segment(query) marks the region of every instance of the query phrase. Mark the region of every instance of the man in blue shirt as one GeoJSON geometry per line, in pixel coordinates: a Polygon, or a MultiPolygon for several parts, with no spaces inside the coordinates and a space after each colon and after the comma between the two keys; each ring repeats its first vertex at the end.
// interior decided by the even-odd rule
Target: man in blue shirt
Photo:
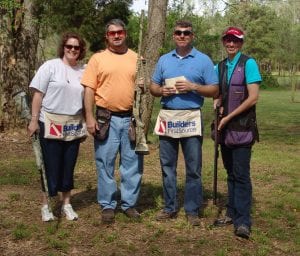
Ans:
{"type": "Polygon", "coordinates": [[[235,235],[248,239],[250,235],[251,223],[250,213],[251,209],[252,187],[250,176],[250,162],[252,145],[258,138],[258,132],[256,122],[255,105],[258,99],[259,91],[259,85],[262,79],[259,70],[258,66],[253,58],[248,57],[240,52],[244,41],[244,32],[240,29],[236,27],[229,27],[222,33],[222,42],[228,56],[227,58],[218,64],[217,73],[219,77],[220,85],[220,97],[214,101],[216,107],[217,101],[221,101],[221,106],[220,111],[222,115],[218,128],[222,135],[223,140],[221,144],[221,150],[224,166],[227,172],[228,196],[227,210],[225,218],[219,219],[214,222],[215,226],[223,226],[233,224],[235,228],[235,235]]]}
{"type": "Polygon", "coordinates": [[[159,135],[160,145],[160,159],[162,171],[163,185],[163,192],[165,204],[164,208],[156,217],[157,221],[175,218],[179,209],[177,199],[176,172],[178,156],[179,142],[181,145],[185,160],[186,176],[186,180],[184,196],[184,208],[188,222],[194,226],[200,225],[199,215],[199,211],[202,204],[202,187],[201,178],[202,156],[202,131],[201,108],[204,102],[204,97],[212,97],[218,94],[218,79],[214,70],[213,64],[210,58],[193,47],[192,44],[194,37],[192,23],[185,21],[176,22],[173,34],[173,39],[176,45],[176,49],[160,57],[155,69],[152,79],[150,90],[153,96],[161,97],[161,102],[162,108],[158,116],[155,133],[159,135]]]}

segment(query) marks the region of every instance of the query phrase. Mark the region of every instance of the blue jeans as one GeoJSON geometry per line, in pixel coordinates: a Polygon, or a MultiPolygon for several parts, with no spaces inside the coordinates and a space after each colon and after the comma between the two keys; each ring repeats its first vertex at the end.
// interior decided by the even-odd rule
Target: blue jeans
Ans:
{"type": "Polygon", "coordinates": [[[201,179],[202,157],[202,137],[198,136],[177,139],[163,136],[160,136],[160,160],[162,169],[163,189],[163,193],[165,204],[164,210],[167,212],[178,212],[177,191],[177,172],[176,170],[177,166],[179,143],[181,144],[182,149],[185,160],[186,178],[184,197],[184,209],[186,214],[195,215],[199,215],[199,210],[202,204],[202,186],[201,179]]]}
{"type": "Polygon", "coordinates": [[[143,157],[135,153],[135,147],[130,143],[128,133],[130,121],[130,117],[122,117],[112,116],[111,119],[108,138],[105,141],[94,140],[96,166],[98,177],[98,187],[97,198],[99,203],[103,209],[115,209],[117,205],[117,183],[114,177],[115,163],[118,152],[120,156],[120,167],[119,165],[120,174],[121,207],[124,211],[135,206],[139,195],[143,169],[143,157]]]}
{"type": "Polygon", "coordinates": [[[227,170],[228,199],[227,208],[227,216],[231,217],[236,228],[243,224],[251,228],[251,220],[250,213],[251,209],[252,193],[252,186],[250,176],[250,167],[251,151],[251,147],[237,148],[229,148],[222,144],[221,149],[222,157],[225,169],[227,170]]]}

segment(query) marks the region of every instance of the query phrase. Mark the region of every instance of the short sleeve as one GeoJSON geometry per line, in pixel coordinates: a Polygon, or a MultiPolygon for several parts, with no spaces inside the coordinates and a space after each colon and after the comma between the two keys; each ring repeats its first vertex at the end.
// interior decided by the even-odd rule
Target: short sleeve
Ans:
{"type": "Polygon", "coordinates": [[[39,68],[31,82],[29,87],[32,88],[36,89],[41,92],[45,94],[47,90],[51,77],[52,72],[51,71],[51,66],[49,61],[47,62],[46,62],[39,68]]]}
{"type": "Polygon", "coordinates": [[[162,74],[162,64],[163,60],[164,59],[160,58],[155,67],[154,73],[153,73],[152,77],[152,81],[157,84],[160,85],[164,84],[163,83],[162,74]]]}
{"type": "Polygon", "coordinates": [[[81,84],[84,86],[89,87],[93,89],[96,89],[97,87],[97,78],[99,70],[98,69],[98,61],[95,53],[91,58],[86,66],[81,80],[81,84]]]}
{"type": "Polygon", "coordinates": [[[251,58],[247,60],[245,68],[246,82],[247,84],[256,83],[260,83],[262,80],[259,70],[259,68],[256,62],[253,58],[251,58]]]}

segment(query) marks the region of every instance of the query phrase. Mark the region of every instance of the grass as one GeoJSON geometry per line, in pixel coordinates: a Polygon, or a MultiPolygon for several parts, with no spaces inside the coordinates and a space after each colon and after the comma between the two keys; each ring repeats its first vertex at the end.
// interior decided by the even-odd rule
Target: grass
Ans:
{"type": "Polygon", "coordinates": [[[13,236],[14,239],[17,240],[25,239],[30,237],[31,233],[27,226],[25,224],[21,223],[19,223],[13,230],[12,232],[13,236]]]}
{"type": "Polygon", "coordinates": [[[34,162],[30,159],[18,158],[20,159],[9,159],[2,161],[1,160],[0,168],[0,172],[1,176],[0,181],[0,185],[7,185],[11,184],[18,185],[28,185],[31,183],[31,179],[36,176],[35,175],[36,173],[35,166],[34,162]],[[9,170],[8,172],[5,170],[9,170]]]}
{"type": "MultiPolygon", "coordinates": [[[[81,218],[76,222],[68,222],[63,218],[51,223],[41,223],[40,216],[39,174],[36,169],[30,144],[26,143],[21,144],[8,142],[1,150],[0,159],[0,230],[2,255],[215,255],[262,255],[300,255],[300,199],[300,179],[299,175],[300,163],[300,104],[291,102],[290,91],[267,90],[262,92],[257,107],[258,121],[261,141],[253,147],[251,171],[253,183],[253,205],[252,209],[253,225],[250,242],[236,238],[231,227],[216,229],[212,224],[218,213],[224,214],[224,206],[226,199],[226,174],[220,159],[218,175],[219,209],[212,204],[213,146],[209,133],[209,125],[213,117],[211,100],[207,99],[203,110],[205,129],[203,149],[203,167],[204,205],[201,215],[201,226],[197,228],[187,225],[183,209],[182,208],[177,219],[162,223],[155,221],[155,213],[163,206],[161,182],[161,174],[158,153],[157,138],[149,134],[151,154],[145,157],[144,175],[138,208],[142,213],[142,220],[134,223],[118,210],[115,224],[111,226],[102,226],[96,196],[96,174],[92,151],[91,139],[82,144],[75,175],[75,188],[72,203],[81,218]]],[[[182,207],[184,186],[184,166],[181,154],[178,165],[179,203],[182,207]]],[[[57,198],[53,202],[53,208],[57,210],[57,198]]],[[[155,114],[158,111],[156,102],[155,114]]]]}

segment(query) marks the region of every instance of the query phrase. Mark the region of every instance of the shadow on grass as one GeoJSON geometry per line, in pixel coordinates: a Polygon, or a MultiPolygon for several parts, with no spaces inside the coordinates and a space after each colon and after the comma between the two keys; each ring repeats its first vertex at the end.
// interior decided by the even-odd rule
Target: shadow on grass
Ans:
{"type": "MultiPolygon", "coordinates": [[[[137,205],[138,211],[143,212],[149,210],[160,210],[163,206],[163,190],[161,185],[149,183],[143,183],[141,187],[141,191],[137,205]]],[[[72,196],[72,202],[73,206],[77,209],[83,209],[88,207],[94,204],[98,204],[97,199],[97,188],[91,189],[80,192],[72,196]]],[[[212,201],[212,190],[208,189],[203,189],[203,200],[202,207],[200,211],[200,216],[203,216],[203,212],[207,206],[208,208],[212,201]]],[[[218,213],[221,213],[226,207],[227,195],[222,194],[218,192],[218,196],[217,205],[218,213]]],[[[179,186],[177,192],[179,209],[184,208],[184,186],[179,186]]],[[[118,189],[117,196],[118,205],[117,207],[117,211],[120,211],[121,197],[120,191],[118,189]]]]}
{"type": "Polygon", "coordinates": [[[76,209],[83,209],[90,206],[91,205],[97,203],[97,189],[95,188],[96,189],[91,189],[87,190],[77,193],[72,196],[72,206],[73,204],[76,209]]]}

